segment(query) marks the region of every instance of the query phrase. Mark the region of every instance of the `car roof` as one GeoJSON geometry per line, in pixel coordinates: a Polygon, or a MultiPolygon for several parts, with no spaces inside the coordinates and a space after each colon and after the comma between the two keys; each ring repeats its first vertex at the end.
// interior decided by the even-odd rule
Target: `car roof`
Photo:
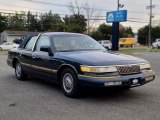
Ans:
{"type": "Polygon", "coordinates": [[[40,34],[43,35],[51,35],[49,36],[56,35],[84,35],[82,34],[77,33],[65,32],[48,32],[40,34]]]}

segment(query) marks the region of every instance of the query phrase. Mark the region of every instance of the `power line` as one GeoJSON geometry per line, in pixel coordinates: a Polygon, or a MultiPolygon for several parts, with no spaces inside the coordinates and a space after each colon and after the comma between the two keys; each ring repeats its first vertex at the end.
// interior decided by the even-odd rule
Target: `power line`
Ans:
{"type": "MultiPolygon", "coordinates": [[[[23,1],[30,2],[39,4],[48,5],[54,6],[65,7],[71,7],[70,5],[62,4],[53,3],[49,2],[45,2],[34,0],[20,0],[23,1]]],[[[103,9],[95,8],[88,8],[86,9],[90,9],[102,11],[107,11],[105,12],[110,11],[114,11],[112,10],[103,9]]],[[[129,11],[129,13],[133,13],[136,14],[134,13],[139,14],[149,13],[147,12],[133,11],[129,11]]],[[[71,6],[75,8],[78,8],[75,6],[71,6]]],[[[80,8],[82,8],[81,6],[80,8]]]]}

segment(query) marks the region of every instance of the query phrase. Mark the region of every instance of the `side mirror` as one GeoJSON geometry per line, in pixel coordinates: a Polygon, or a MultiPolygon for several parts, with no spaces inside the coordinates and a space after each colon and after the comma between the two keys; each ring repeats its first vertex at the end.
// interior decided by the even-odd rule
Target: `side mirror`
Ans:
{"type": "Polygon", "coordinates": [[[40,46],[40,51],[47,52],[48,52],[49,56],[53,56],[53,53],[50,47],[48,46],[42,46],[41,48],[40,46]]]}

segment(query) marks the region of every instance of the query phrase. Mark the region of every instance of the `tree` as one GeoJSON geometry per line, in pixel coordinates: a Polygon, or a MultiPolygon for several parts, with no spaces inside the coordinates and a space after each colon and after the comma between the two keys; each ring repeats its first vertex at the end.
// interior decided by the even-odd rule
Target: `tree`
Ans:
{"type": "Polygon", "coordinates": [[[75,14],[70,16],[65,16],[64,20],[65,26],[65,31],[72,32],[80,33],[84,33],[86,30],[86,20],[84,16],[84,15],[75,14]]]}
{"type": "Polygon", "coordinates": [[[24,12],[20,13],[22,14],[15,13],[15,15],[8,16],[8,29],[13,30],[26,30],[26,25],[25,20],[26,22],[26,16],[24,12]]]}
{"type": "Polygon", "coordinates": [[[87,24],[86,29],[87,27],[86,31],[87,29],[86,33],[89,35],[92,29],[93,30],[95,27],[95,23],[99,20],[97,20],[99,17],[100,11],[98,11],[98,14],[95,10],[93,6],[92,8],[88,3],[87,0],[86,0],[85,4],[84,2],[78,3],[78,0],[74,0],[74,2],[71,1],[68,8],[69,8],[69,9],[72,13],[73,15],[77,14],[78,15],[84,15],[86,19],[87,24]]]}
{"type": "Polygon", "coordinates": [[[64,26],[62,21],[59,15],[57,14],[52,14],[52,11],[50,11],[50,12],[43,15],[41,15],[40,19],[41,27],[41,31],[63,31],[64,27],[62,26],[64,26]]]}
{"type": "Polygon", "coordinates": [[[103,39],[105,40],[106,39],[110,39],[110,35],[112,35],[112,26],[108,25],[107,25],[104,23],[103,23],[99,26],[98,30],[103,34],[103,39]]]}
{"type": "Polygon", "coordinates": [[[133,37],[134,35],[133,31],[131,27],[126,27],[125,30],[126,36],[129,37],[133,37]]]}
{"type": "Polygon", "coordinates": [[[96,22],[97,22],[99,17],[100,11],[96,12],[93,6],[92,8],[88,3],[86,0],[86,4],[85,2],[83,9],[84,7],[84,11],[87,21],[87,34],[89,35],[92,29],[93,30],[95,27],[94,26],[96,22]]]}
{"type": "Polygon", "coordinates": [[[100,24],[97,30],[92,32],[91,35],[91,36],[97,40],[107,40],[108,39],[109,41],[112,34],[112,26],[108,25],[104,24],[106,23],[101,23],[103,24],[100,24]]]}
{"type": "MultiPolygon", "coordinates": [[[[138,42],[143,45],[148,45],[148,39],[149,27],[147,26],[145,26],[141,28],[138,30],[138,42]]],[[[159,35],[160,31],[160,27],[158,26],[154,26],[156,27],[152,27],[151,30],[151,34],[152,38],[151,42],[154,42],[156,40],[154,39],[160,38],[160,33],[159,35]]]]}
{"type": "Polygon", "coordinates": [[[0,13],[0,32],[4,31],[7,27],[7,17],[6,16],[2,16],[0,13]]]}
{"type": "Polygon", "coordinates": [[[134,34],[131,27],[124,27],[124,26],[120,24],[119,30],[120,28],[120,33],[119,37],[121,38],[134,37],[134,34]]]}
{"type": "Polygon", "coordinates": [[[26,29],[29,31],[40,31],[40,25],[37,18],[37,15],[34,15],[29,11],[26,16],[27,16],[26,23],[26,29]]]}
{"type": "Polygon", "coordinates": [[[97,30],[98,31],[94,31],[91,33],[91,37],[95,39],[96,40],[103,40],[104,38],[103,34],[99,31],[97,30]]]}
{"type": "Polygon", "coordinates": [[[68,6],[69,9],[72,13],[73,14],[81,15],[83,11],[82,9],[83,7],[83,3],[82,1],[81,5],[79,5],[77,0],[74,0],[74,2],[71,1],[69,4],[69,8],[68,6]]]}

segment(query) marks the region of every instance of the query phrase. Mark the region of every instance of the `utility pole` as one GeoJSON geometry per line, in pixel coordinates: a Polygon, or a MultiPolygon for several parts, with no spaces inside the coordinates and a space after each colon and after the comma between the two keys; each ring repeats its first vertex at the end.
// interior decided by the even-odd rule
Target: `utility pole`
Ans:
{"type": "MultiPolygon", "coordinates": [[[[113,22],[112,27],[112,50],[118,51],[119,49],[119,22],[113,22]]],[[[119,11],[119,8],[120,2],[121,1],[117,0],[117,11],[119,11]]]]}
{"type": "Polygon", "coordinates": [[[120,1],[118,0],[117,5],[117,9],[119,12],[120,1]]]}
{"type": "Polygon", "coordinates": [[[152,20],[153,16],[152,9],[155,8],[155,5],[153,5],[153,1],[151,0],[150,1],[150,6],[147,6],[147,9],[150,9],[149,22],[149,27],[148,40],[148,47],[152,46],[151,45],[152,36],[151,35],[152,24],[152,20]]]}

